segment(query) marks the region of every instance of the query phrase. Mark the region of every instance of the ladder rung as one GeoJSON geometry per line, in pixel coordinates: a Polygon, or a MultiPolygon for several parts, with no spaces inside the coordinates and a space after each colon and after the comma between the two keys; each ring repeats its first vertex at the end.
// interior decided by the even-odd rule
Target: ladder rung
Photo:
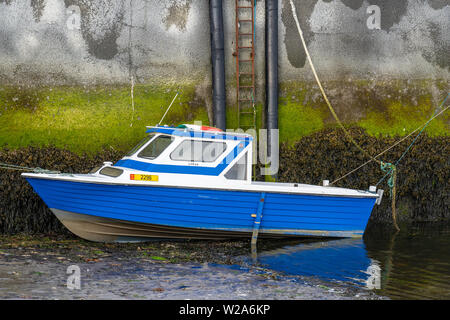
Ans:
{"type": "MultiPolygon", "coordinates": [[[[252,93],[252,97],[255,92],[255,81],[248,81],[248,79],[254,79],[253,64],[255,63],[253,54],[254,48],[255,50],[253,41],[250,41],[250,45],[245,45],[239,46],[239,43],[236,44],[237,56],[236,54],[237,63],[252,63],[251,72],[239,72],[239,65],[238,68],[237,94],[238,114],[248,121],[243,121],[252,124],[242,124],[239,121],[239,127],[246,128],[256,128],[255,119],[256,111],[254,105],[255,101],[254,98],[247,99],[245,98],[241,98],[240,95],[247,97],[252,93]],[[247,59],[239,59],[239,55],[240,49],[247,49],[242,53],[246,55],[250,52],[250,57],[244,56],[247,59]],[[253,78],[244,78],[239,80],[241,76],[250,76],[253,78]],[[246,85],[239,85],[241,81],[246,85]],[[242,112],[241,108],[247,110],[242,112]],[[248,120],[253,119],[253,122],[248,120]],[[253,104],[253,110],[251,109],[253,104]]],[[[237,37],[248,37],[246,38],[241,38],[240,42],[254,37],[254,32],[247,27],[255,22],[252,11],[251,19],[247,19],[250,11],[241,11],[243,15],[241,20],[238,16],[239,9],[253,10],[254,8],[253,3],[244,2],[238,3],[238,0],[236,3],[236,18],[239,23],[250,23],[244,26],[240,25],[236,31],[237,37]],[[244,15],[245,12],[248,15],[244,15]]],[[[249,68],[245,68],[246,65],[243,65],[244,70],[249,68]]]]}

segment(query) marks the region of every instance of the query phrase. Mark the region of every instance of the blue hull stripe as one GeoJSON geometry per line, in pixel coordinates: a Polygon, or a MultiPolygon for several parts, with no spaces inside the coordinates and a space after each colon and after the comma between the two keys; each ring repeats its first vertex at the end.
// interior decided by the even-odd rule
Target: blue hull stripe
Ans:
{"type": "Polygon", "coordinates": [[[245,141],[239,144],[224,158],[222,162],[215,167],[188,166],[160,164],[150,163],[133,160],[128,159],[120,160],[113,165],[116,166],[124,167],[137,170],[153,172],[169,173],[184,174],[207,175],[212,176],[217,176],[221,174],[224,169],[247,147],[250,142],[249,141],[245,141]]]}
{"type": "MultiPolygon", "coordinates": [[[[251,192],[163,187],[95,184],[32,178],[26,178],[49,208],[113,219],[178,227],[184,227],[235,231],[252,230],[255,218],[251,216],[257,213],[261,192],[251,192]]],[[[375,198],[351,198],[307,195],[266,193],[260,228],[260,232],[276,229],[286,234],[295,234],[295,230],[348,231],[363,233],[375,202],[375,198]],[[285,205],[280,199],[286,199],[289,204],[285,205]]]]}
{"type": "MultiPolygon", "coordinates": [[[[181,210],[186,209],[196,209],[196,208],[208,210],[211,206],[215,206],[217,211],[232,213],[243,213],[254,214],[254,203],[244,202],[237,202],[231,207],[229,201],[219,201],[217,200],[180,198],[177,202],[173,202],[172,198],[149,195],[128,194],[118,195],[116,193],[103,191],[99,192],[91,192],[88,194],[79,190],[74,190],[66,196],[76,199],[110,202],[113,196],[114,202],[120,199],[125,202],[128,201],[137,201],[141,202],[147,206],[181,210]]],[[[335,217],[338,219],[346,219],[351,220],[361,213],[361,208],[349,207],[346,212],[342,207],[337,207],[332,212],[322,206],[316,205],[304,208],[298,206],[294,209],[279,208],[275,209],[265,209],[265,213],[271,213],[275,216],[298,217],[296,216],[313,217],[335,217]]],[[[56,193],[60,191],[56,188],[49,187],[48,190],[56,193]]]]}

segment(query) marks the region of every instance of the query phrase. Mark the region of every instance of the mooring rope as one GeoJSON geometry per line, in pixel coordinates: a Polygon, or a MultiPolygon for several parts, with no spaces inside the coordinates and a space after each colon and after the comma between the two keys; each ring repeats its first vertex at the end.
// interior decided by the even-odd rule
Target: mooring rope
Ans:
{"type": "MultiPolygon", "coordinates": [[[[374,157],[357,143],[346,129],[340,120],[330,102],[324,90],[316,71],[310,55],[300,26],[295,7],[292,0],[290,0],[291,9],[304,50],[316,81],[327,105],[331,113],[336,121],[343,130],[348,139],[364,154],[371,159],[365,163],[344,176],[344,177],[357,170],[361,168],[372,161],[378,162],[382,171],[387,171],[386,175],[383,177],[377,185],[389,175],[388,185],[391,189],[392,207],[392,217],[394,226],[398,231],[400,230],[397,224],[396,217],[396,207],[395,203],[396,197],[396,186],[397,170],[396,166],[399,162],[409,150],[426,127],[434,118],[448,109],[448,107],[428,120],[426,124],[413,131],[414,132],[422,128],[419,134],[405,151],[395,164],[384,162],[376,158],[402,141],[406,139],[406,137],[381,153],[374,157]]],[[[330,183],[332,184],[343,178],[342,177],[330,183]]],[[[447,96],[441,106],[444,104],[448,96],[447,96]]],[[[412,134],[411,132],[408,137],[412,134]]]]}
{"type": "Polygon", "coordinates": [[[135,111],[134,94],[134,85],[135,87],[134,77],[135,76],[131,75],[131,83],[130,94],[131,98],[132,114],[130,125],[131,128],[133,125],[135,111]]]}
{"type": "Polygon", "coordinates": [[[160,125],[168,112],[174,102],[176,98],[179,94],[178,90],[177,92],[169,106],[165,112],[159,123],[158,122],[157,126],[161,126],[160,125]]]}
{"type": "Polygon", "coordinates": [[[415,143],[419,137],[421,135],[432,120],[447,110],[450,106],[445,107],[447,108],[442,109],[442,107],[446,101],[450,94],[449,92],[446,97],[441,104],[439,108],[441,110],[438,114],[436,110],[435,112],[431,118],[422,126],[415,130],[416,131],[421,128],[420,132],[418,134],[413,140],[410,144],[395,163],[389,167],[387,166],[382,166],[381,169],[386,172],[387,172],[379,181],[376,185],[377,187],[387,176],[391,176],[389,180],[388,181],[388,185],[392,188],[393,188],[395,183],[391,181],[396,179],[395,178],[395,172],[396,168],[399,163],[409,151],[415,143]]]}
{"type": "Polygon", "coordinates": [[[305,41],[303,35],[296,12],[295,7],[292,0],[290,0],[291,7],[294,19],[305,51],[309,64],[311,68],[316,81],[328,107],[333,116],[348,138],[361,152],[369,157],[373,161],[377,161],[381,166],[381,161],[372,156],[363,148],[356,142],[344,126],[338,117],[327,96],[324,90],[316,71],[310,55],[305,41]]]}
{"type": "MultiPolygon", "coordinates": [[[[448,106],[444,109],[441,108],[443,104],[447,98],[445,98],[444,102],[440,105],[441,111],[436,114],[433,115],[428,121],[409,133],[408,135],[402,138],[390,146],[386,149],[375,156],[374,157],[374,158],[378,158],[380,156],[393,148],[410,137],[413,134],[423,128],[426,127],[429,122],[443,113],[447,110],[450,106],[448,106]]],[[[361,165],[354,169],[337,179],[330,183],[330,185],[332,185],[344,178],[360,169],[369,163],[372,162],[372,158],[361,165]]],[[[408,149],[410,148],[409,146],[408,149]]]]}
{"type": "Polygon", "coordinates": [[[23,171],[30,171],[36,173],[40,173],[57,174],[62,173],[59,171],[45,169],[38,167],[32,167],[20,166],[6,163],[0,162],[0,169],[12,170],[23,171]]]}

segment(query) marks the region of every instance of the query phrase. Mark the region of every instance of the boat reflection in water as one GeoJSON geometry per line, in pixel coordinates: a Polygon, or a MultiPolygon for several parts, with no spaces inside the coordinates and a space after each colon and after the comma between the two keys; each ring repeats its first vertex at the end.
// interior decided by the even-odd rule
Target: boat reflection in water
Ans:
{"type": "MultiPolygon", "coordinates": [[[[363,239],[346,239],[310,242],[291,242],[281,248],[259,252],[257,259],[258,263],[269,269],[275,270],[290,275],[310,276],[330,281],[358,286],[373,290],[378,294],[394,299],[450,299],[450,232],[450,226],[442,224],[421,224],[405,226],[401,226],[401,231],[397,233],[385,228],[374,229],[369,226],[363,239]]],[[[284,245],[280,241],[277,245],[284,245]]]]}
{"type": "Polygon", "coordinates": [[[381,288],[380,269],[379,262],[369,257],[362,239],[342,239],[338,240],[326,240],[286,246],[278,249],[259,253],[257,259],[259,263],[270,269],[293,275],[299,275],[316,277],[327,280],[353,283],[359,285],[377,288],[381,288]]]}

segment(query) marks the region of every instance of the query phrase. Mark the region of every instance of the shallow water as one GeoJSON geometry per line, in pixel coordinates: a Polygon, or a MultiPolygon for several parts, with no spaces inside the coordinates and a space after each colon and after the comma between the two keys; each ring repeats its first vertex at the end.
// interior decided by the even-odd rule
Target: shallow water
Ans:
{"type": "MultiPolygon", "coordinates": [[[[134,244],[109,244],[89,242],[73,237],[17,236],[17,237],[0,237],[0,299],[199,299],[217,299],[221,300],[234,299],[248,300],[283,299],[293,300],[304,299],[382,299],[378,296],[362,288],[349,288],[306,277],[281,275],[274,271],[256,267],[249,268],[235,263],[237,259],[250,252],[249,241],[163,241],[134,244]]],[[[261,243],[261,249],[268,248],[261,243]]]]}
{"type": "Polygon", "coordinates": [[[258,253],[257,262],[266,268],[292,275],[299,275],[313,277],[336,283],[340,283],[367,289],[382,296],[386,296],[392,299],[450,299],[450,225],[420,224],[409,226],[401,226],[401,231],[396,233],[378,228],[368,229],[363,239],[347,239],[323,241],[291,243],[282,247],[264,251],[258,253]]]}
{"type": "Polygon", "coordinates": [[[206,263],[201,264],[195,263],[174,264],[139,258],[130,258],[106,257],[96,262],[76,263],[57,255],[51,259],[49,254],[25,257],[8,249],[9,253],[4,252],[0,262],[0,299],[171,299],[184,299],[203,300],[207,299],[224,300],[275,300],[273,299],[290,300],[310,299],[319,300],[331,299],[336,300],[347,299],[378,299],[378,297],[362,290],[351,290],[336,286],[326,286],[319,282],[310,281],[297,277],[272,277],[270,272],[259,270],[251,270],[237,266],[231,267],[222,265],[206,263]],[[68,269],[75,265],[79,270],[80,285],[69,287],[69,278],[72,274],[68,269]]]}
{"type": "Polygon", "coordinates": [[[258,255],[256,261],[252,258],[249,241],[184,241],[174,242],[166,241],[144,244],[106,244],[87,242],[77,238],[47,239],[41,237],[19,238],[4,238],[0,248],[0,299],[242,299],[442,299],[450,299],[450,225],[417,225],[407,227],[401,226],[401,231],[396,234],[385,229],[369,228],[363,239],[318,240],[262,240],[258,242],[258,255]],[[81,289],[69,290],[67,283],[69,277],[68,268],[74,265],[80,269],[81,289]]]}

